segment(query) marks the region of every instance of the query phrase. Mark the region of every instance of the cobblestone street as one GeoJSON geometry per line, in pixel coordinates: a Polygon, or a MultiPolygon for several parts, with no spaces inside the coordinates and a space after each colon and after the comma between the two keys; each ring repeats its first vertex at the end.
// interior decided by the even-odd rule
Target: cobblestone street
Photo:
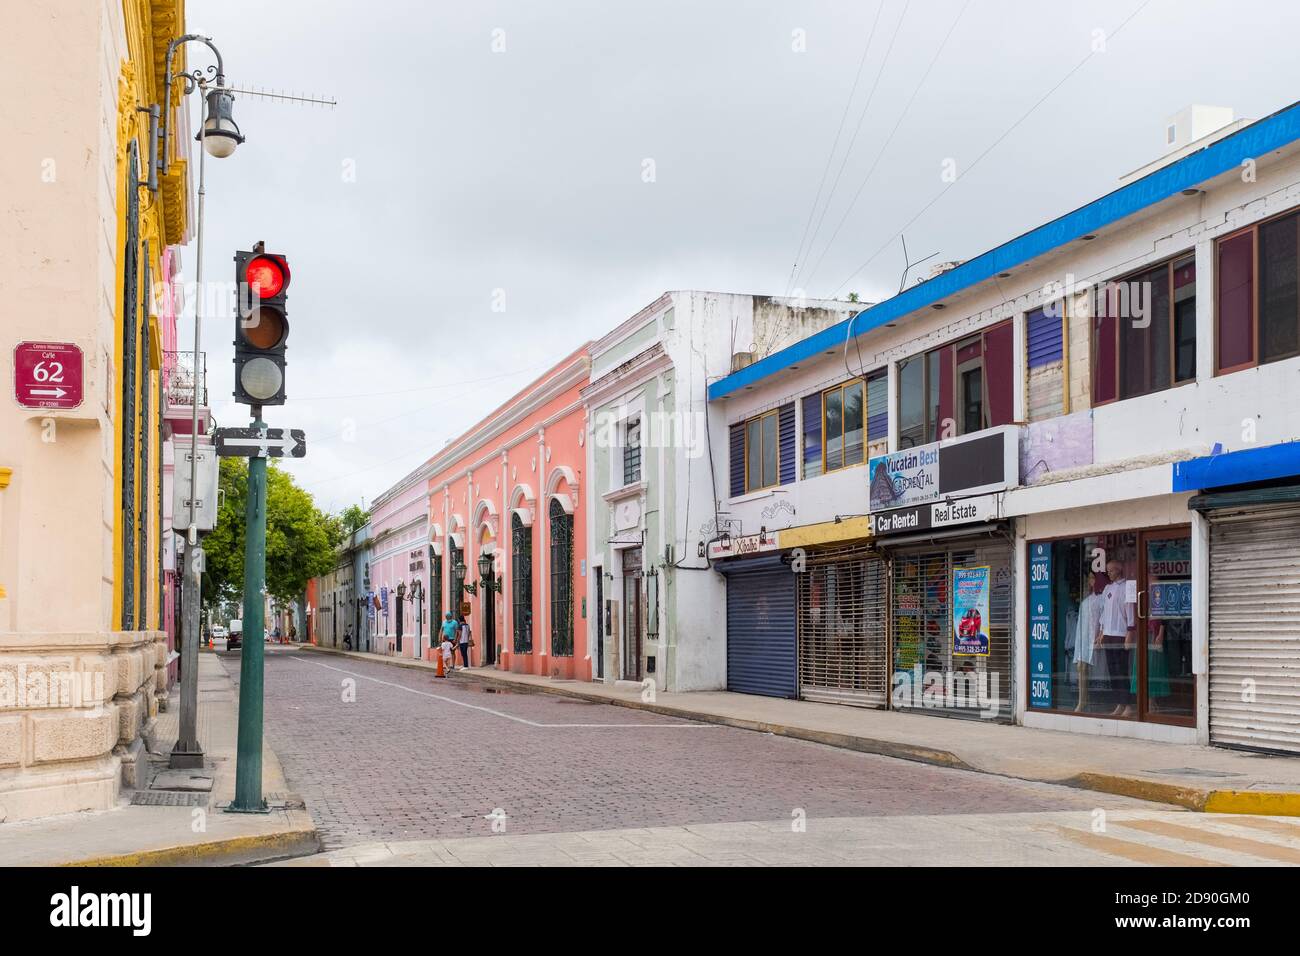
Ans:
{"type": "MultiPolygon", "coordinates": [[[[1073,811],[1085,823],[1094,808],[1133,809],[1152,805],[1120,798],[856,753],[780,737],[541,695],[489,693],[456,680],[438,680],[416,670],[277,648],[268,650],[266,669],[266,720],[268,739],[281,758],[290,787],[305,798],[328,851],[361,844],[492,835],[499,808],[510,836],[729,823],[880,817],[981,815],[1073,811]]],[[[237,675],[238,656],[226,655],[225,664],[237,675]]]]}

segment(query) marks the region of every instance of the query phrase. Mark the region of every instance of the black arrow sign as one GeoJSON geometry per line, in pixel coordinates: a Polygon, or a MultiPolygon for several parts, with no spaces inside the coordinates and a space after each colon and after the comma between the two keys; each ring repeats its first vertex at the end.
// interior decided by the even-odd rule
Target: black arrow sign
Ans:
{"type": "Polygon", "coordinates": [[[288,456],[300,458],[305,456],[306,448],[304,431],[297,429],[289,429],[287,438],[283,428],[271,428],[259,429],[250,427],[214,429],[213,440],[216,455],[223,457],[281,457],[288,456]]]}

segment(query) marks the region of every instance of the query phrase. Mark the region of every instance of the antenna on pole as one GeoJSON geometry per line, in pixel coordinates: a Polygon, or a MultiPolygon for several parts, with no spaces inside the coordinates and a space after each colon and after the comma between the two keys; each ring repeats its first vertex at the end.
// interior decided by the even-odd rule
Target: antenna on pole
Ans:
{"type": "Polygon", "coordinates": [[[331,97],[327,98],[309,95],[286,93],[255,87],[247,87],[227,86],[227,90],[234,93],[282,102],[295,103],[300,103],[313,106],[318,105],[332,108],[338,105],[337,100],[331,97]]]}

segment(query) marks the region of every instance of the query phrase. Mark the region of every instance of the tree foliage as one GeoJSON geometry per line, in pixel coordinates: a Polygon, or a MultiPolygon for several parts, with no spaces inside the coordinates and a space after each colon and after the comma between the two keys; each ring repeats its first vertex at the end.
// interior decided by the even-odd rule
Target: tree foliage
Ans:
{"type": "Polygon", "coordinates": [[[351,505],[340,513],[339,517],[345,535],[350,535],[366,525],[370,519],[370,512],[357,505],[351,505]]]}
{"type": "MultiPolygon", "coordinates": [[[[317,508],[310,494],[295,484],[291,476],[271,461],[267,470],[267,519],[266,552],[267,592],[279,602],[288,603],[303,593],[308,580],[333,569],[336,549],[346,535],[343,523],[338,517],[325,514],[317,508]]],[[[226,456],[220,462],[220,485],[224,498],[218,514],[217,526],[203,541],[207,553],[204,598],[238,599],[243,593],[248,467],[247,459],[226,456]]]]}

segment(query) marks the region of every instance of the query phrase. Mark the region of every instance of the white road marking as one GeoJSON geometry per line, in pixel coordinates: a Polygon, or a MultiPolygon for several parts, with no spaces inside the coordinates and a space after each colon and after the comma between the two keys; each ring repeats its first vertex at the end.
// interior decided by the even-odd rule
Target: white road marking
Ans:
{"type": "MultiPolygon", "coordinates": [[[[288,659],[302,663],[308,663],[382,685],[466,708],[480,711],[530,726],[540,728],[617,729],[629,728],[640,729],[687,729],[720,727],[713,724],[688,722],[676,723],[633,724],[617,723],[541,723],[480,705],[476,705],[380,679],[298,656],[288,655],[288,659]]],[[[684,720],[680,718],[669,719],[684,720]]]]}

